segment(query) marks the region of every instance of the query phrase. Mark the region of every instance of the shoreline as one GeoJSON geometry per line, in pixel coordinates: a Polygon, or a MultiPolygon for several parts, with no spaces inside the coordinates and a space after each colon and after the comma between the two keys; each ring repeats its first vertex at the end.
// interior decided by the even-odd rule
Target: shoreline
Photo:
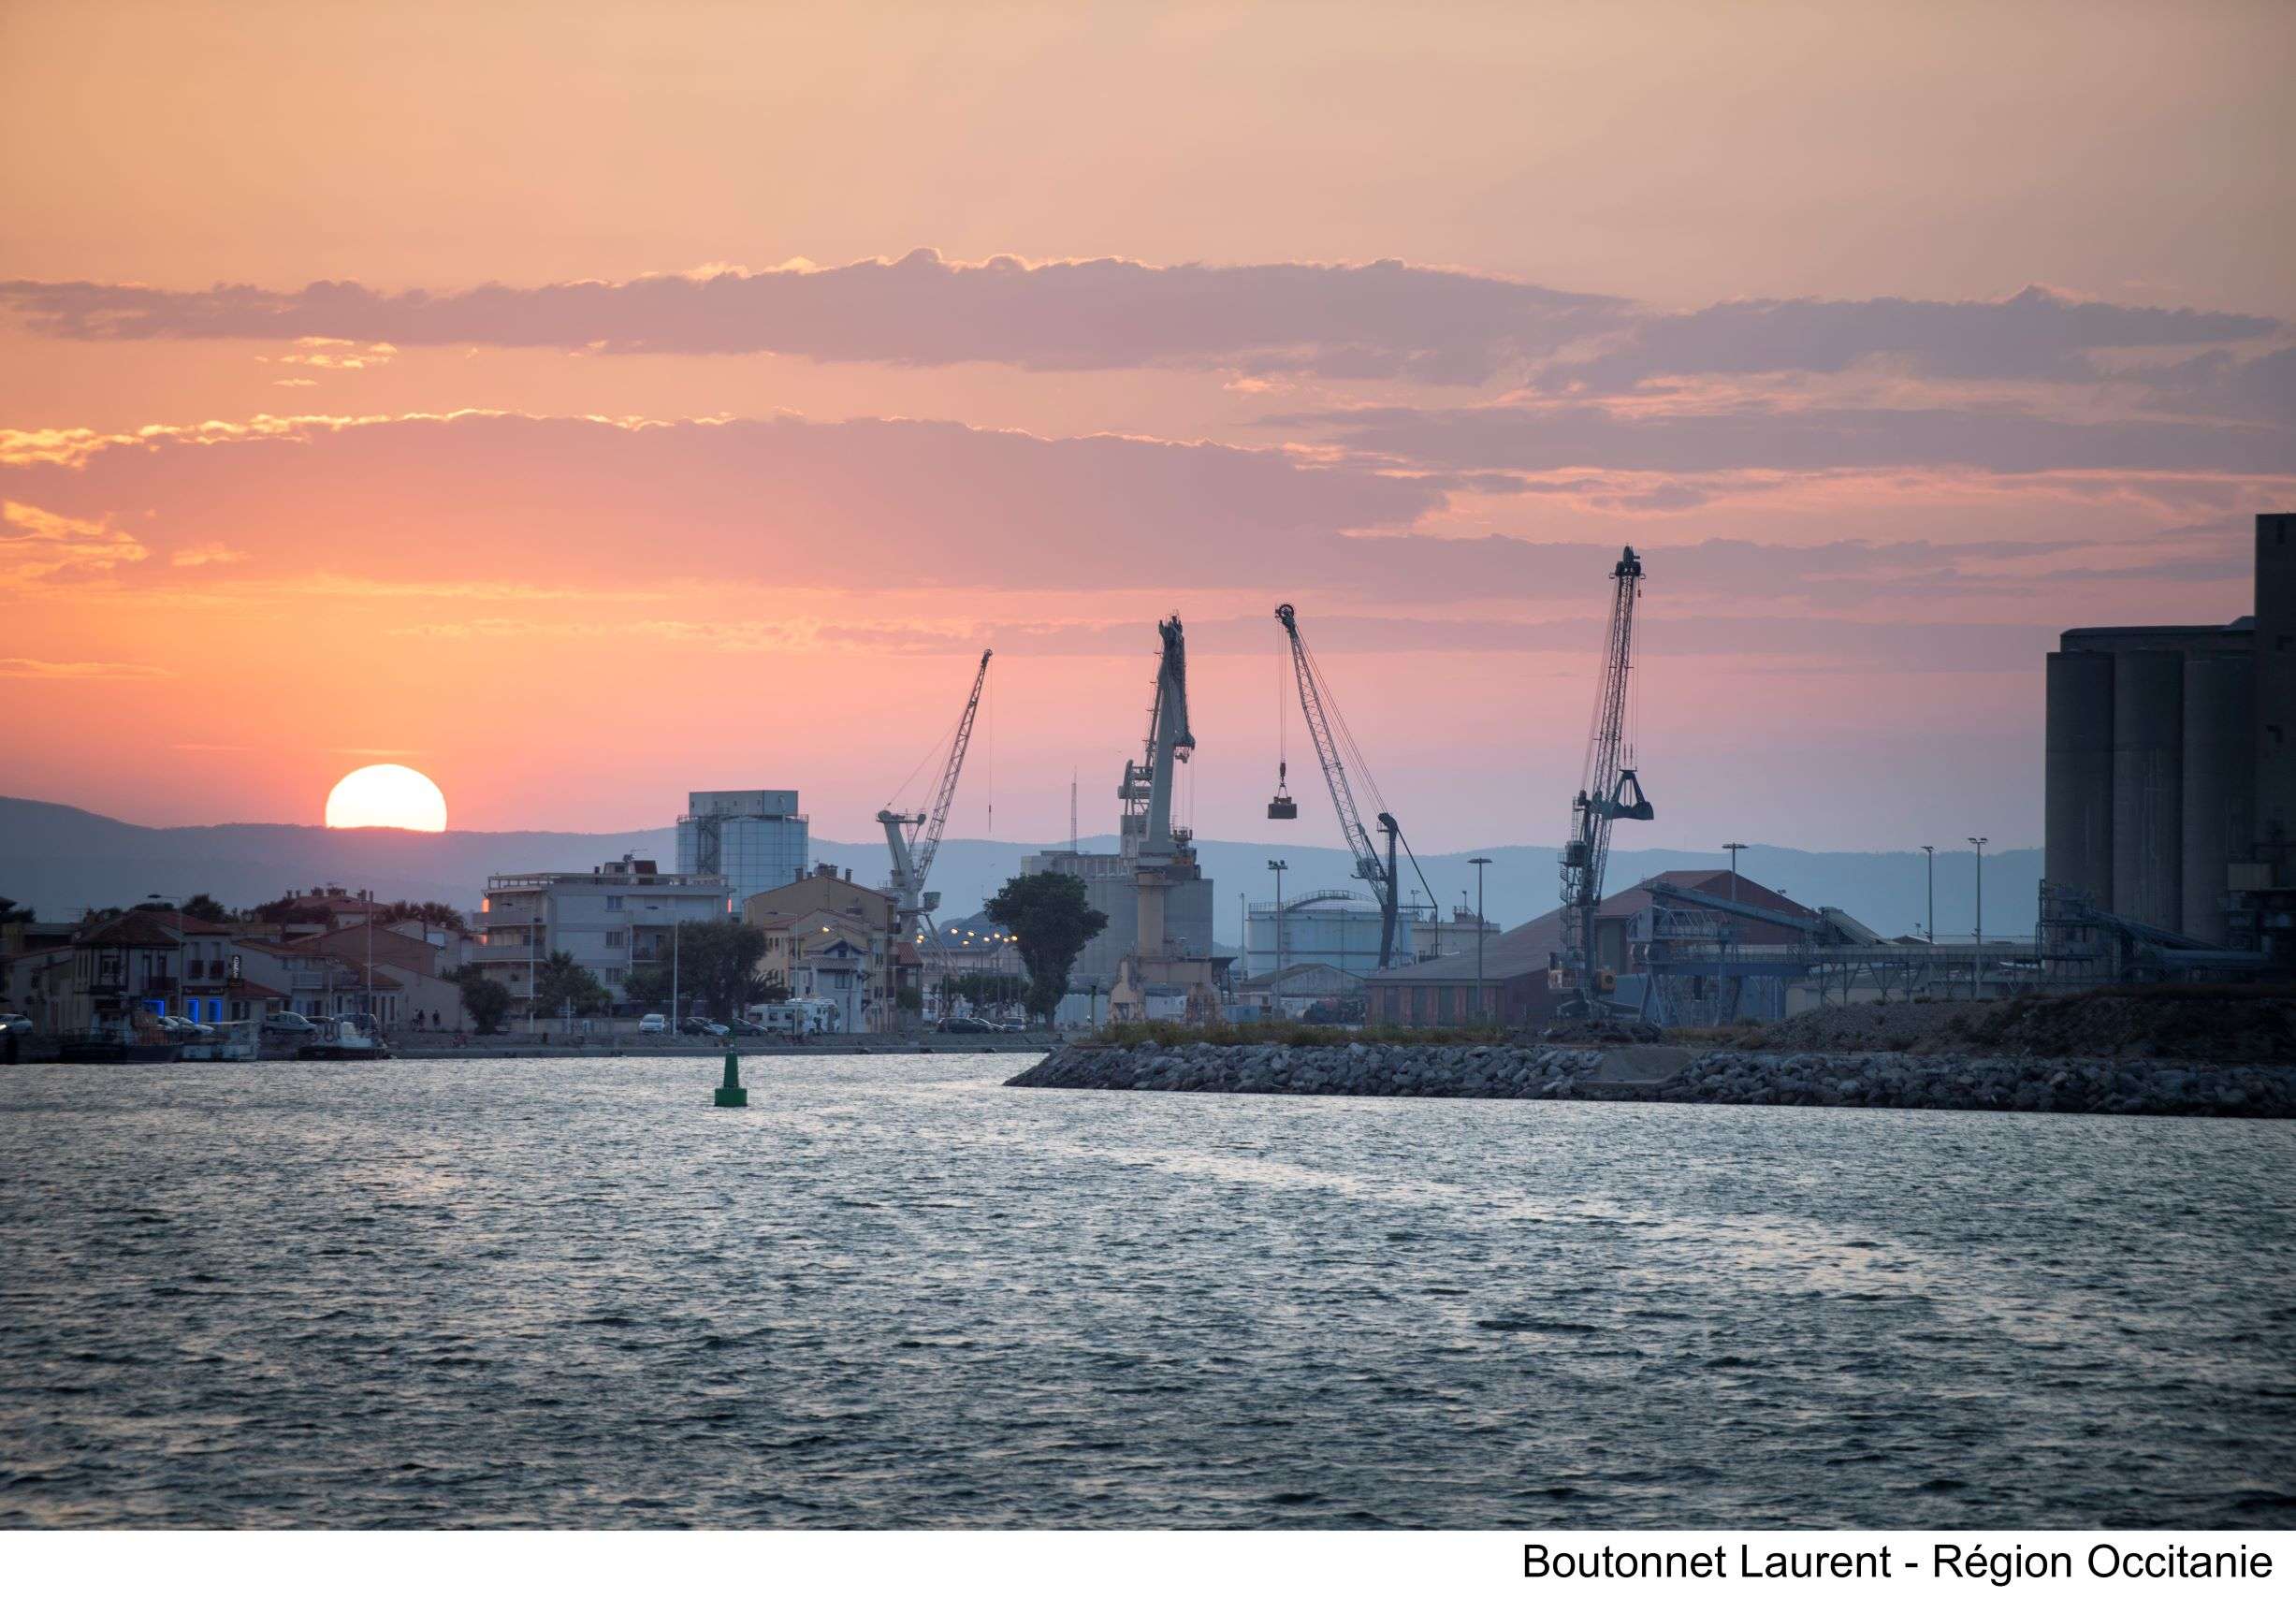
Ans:
{"type": "Polygon", "coordinates": [[[1600,1048],[1523,1045],[1159,1045],[1069,1044],[1005,1083],[1026,1088],[1378,1097],[1428,1097],[1955,1110],[2104,1114],[2296,1119],[2296,1067],[2184,1060],[1749,1051],[1643,1045],[1600,1048]]]}

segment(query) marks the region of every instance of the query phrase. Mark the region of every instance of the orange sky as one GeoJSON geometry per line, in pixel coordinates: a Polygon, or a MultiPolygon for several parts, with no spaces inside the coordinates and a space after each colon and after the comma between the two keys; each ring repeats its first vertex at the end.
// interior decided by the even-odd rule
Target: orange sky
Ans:
{"type": "Polygon", "coordinates": [[[0,718],[12,733],[8,791],[153,822],[316,819],[333,779],[368,760],[403,761],[440,780],[458,827],[661,825],[691,787],[797,786],[821,836],[854,838],[952,718],[979,647],[995,646],[992,713],[953,828],[1039,838],[1066,830],[1068,771],[1081,767],[1089,830],[1144,723],[1157,612],[1179,607],[1194,643],[1195,819],[1213,836],[1257,836],[1274,763],[1278,599],[1296,603],[1393,804],[1423,849],[1551,839],[1575,782],[1608,561],[1632,541],[1650,570],[1639,734],[1661,819],[1637,842],[1892,846],[1973,831],[2038,841],[2040,652],[2068,624],[2227,619],[2246,607],[2245,518],[2296,501],[2296,302],[2283,98],[2296,29],[2284,7],[1552,7],[1167,8],[136,6],[0,7],[0,718]]]}

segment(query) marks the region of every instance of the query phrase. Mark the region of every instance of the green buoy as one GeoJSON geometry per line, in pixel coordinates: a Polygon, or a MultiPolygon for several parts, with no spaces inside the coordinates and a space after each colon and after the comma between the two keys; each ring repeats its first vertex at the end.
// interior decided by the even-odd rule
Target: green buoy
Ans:
{"type": "Polygon", "coordinates": [[[730,1049],[725,1055],[723,1082],[715,1092],[714,1102],[716,1108],[742,1108],[748,1105],[748,1093],[739,1081],[737,1053],[730,1049]]]}

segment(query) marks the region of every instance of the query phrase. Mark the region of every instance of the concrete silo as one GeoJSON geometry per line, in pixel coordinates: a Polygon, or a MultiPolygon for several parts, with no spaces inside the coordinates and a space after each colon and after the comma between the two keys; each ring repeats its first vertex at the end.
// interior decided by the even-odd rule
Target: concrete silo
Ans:
{"type": "Polygon", "coordinates": [[[2255,663],[2247,654],[2193,654],[2184,659],[2181,777],[2182,908],[2177,929],[2220,945],[2227,937],[2224,903],[2231,861],[2245,857],[2253,833],[2255,785],[2253,739],[2255,663]]]}
{"type": "Polygon", "coordinates": [[[2114,659],[2113,774],[2113,910],[2132,921],[2175,931],[2182,918],[2183,682],[2185,656],[2173,649],[2149,648],[2120,652],[2114,659]]]}
{"type": "Polygon", "coordinates": [[[2049,881],[2087,893],[2099,907],[2109,908],[2113,902],[2114,728],[2114,655],[2098,650],[2063,650],[2047,656],[2045,734],[2045,876],[2049,881]]]}

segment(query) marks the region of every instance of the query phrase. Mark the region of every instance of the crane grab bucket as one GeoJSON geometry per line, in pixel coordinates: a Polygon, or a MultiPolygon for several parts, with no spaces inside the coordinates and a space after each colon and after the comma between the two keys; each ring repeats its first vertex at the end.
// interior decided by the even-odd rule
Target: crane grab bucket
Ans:
{"type": "Polygon", "coordinates": [[[1285,763],[1279,763],[1279,781],[1276,793],[1269,803],[1267,810],[1268,818],[1273,820],[1296,820],[1299,813],[1296,800],[1286,792],[1287,775],[1285,763]]]}

